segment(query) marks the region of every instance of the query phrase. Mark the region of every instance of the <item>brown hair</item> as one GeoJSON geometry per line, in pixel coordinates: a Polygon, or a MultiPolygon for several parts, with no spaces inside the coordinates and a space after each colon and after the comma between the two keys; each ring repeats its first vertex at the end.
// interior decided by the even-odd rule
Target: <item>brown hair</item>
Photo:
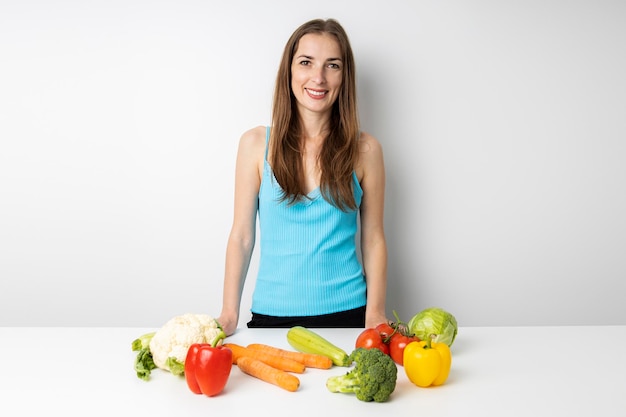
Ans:
{"type": "Polygon", "coordinates": [[[315,19],[301,25],[291,36],[285,46],[277,74],[272,112],[271,151],[269,158],[275,178],[283,189],[282,201],[287,201],[292,204],[307,197],[303,183],[304,176],[301,152],[301,126],[296,107],[296,101],[291,88],[291,64],[300,39],[306,34],[315,33],[326,33],[332,35],[337,41],[341,50],[343,65],[341,90],[332,108],[329,124],[329,131],[319,155],[321,174],[320,190],[324,198],[342,210],[357,209],[353,187],[353,173],[358,155],[359,124],[356,97],[356,80],[354,58],[348,37],[342,26],[334,19],[315,19]]]}

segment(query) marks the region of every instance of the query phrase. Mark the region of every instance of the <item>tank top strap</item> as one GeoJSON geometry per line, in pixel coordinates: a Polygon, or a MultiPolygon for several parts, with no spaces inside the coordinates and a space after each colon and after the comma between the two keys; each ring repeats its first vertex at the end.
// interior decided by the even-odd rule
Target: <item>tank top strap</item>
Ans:
{"type": "Polygon", "coordinates": [[[270,128],[268,125],[266,128],[266,141],[265,156],[265,160],[267,161],[269,145],[270,132],[270,128]]]}

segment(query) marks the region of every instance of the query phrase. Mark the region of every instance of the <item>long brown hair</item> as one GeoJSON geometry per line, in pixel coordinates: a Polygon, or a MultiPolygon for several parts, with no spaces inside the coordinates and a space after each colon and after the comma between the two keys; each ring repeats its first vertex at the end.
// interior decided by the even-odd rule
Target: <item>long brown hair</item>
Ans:
{"type": "Polygon", "coordinates": [[[272,115],[271,145],[269,159],[276,179],[282,188],[283,192],[282,200],[292,204],[307,197],[304,187],[304,174],[301,147],[301,140],[302,129],[296,107],[296,101],[291,88],[291,64],[300,40],[304,35],[312,33],[326,33],[332,35],[337,41],[341,50],[343,65],[341,88],[337,99],[332,108],[329,124],[329,131],[319,155],[319,161],[321,172],[320,191],[325,199],[342,210],[357,209],[353,187],[353,173],[358,157],[358,139],[360,135],[356,95],[356,79],[354,58],[348,37],[342,26],[334,19],[315,19],[301,25],[291,36],[285,46],[278,71],[275,88],[272,115]]]}

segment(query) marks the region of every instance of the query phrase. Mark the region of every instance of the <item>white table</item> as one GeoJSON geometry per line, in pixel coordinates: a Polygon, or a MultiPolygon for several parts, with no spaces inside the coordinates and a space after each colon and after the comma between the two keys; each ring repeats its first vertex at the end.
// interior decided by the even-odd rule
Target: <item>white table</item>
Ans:
{"type": "MultiPolygon", "coordinates": [[[[365,403],[348,394],[329,393],[325,386],[326,378],[346,372],[347,368],[320,370],[309,369],[300,376],[301,386],[297,392],[288,392],[233,369],[225,390],[221,395],[212,398],[191,393],[182,378],[158,369],[153,371],[151,381],[137,379],[133,367],[135,352],[131,351],[131,340],[155,328],[0,328],[0,414],[6,416],[204,416],[222,415],[303,416],[378,416],[626,416],[626,326],[600,326],[596,327],[462,327],[452,348],[453,361],[449,380],[441,387],[420,389],[409,382],[403,368],[399,367],[397,387],[387,403],[365,403]]],[[[286,329],[240,329],[226,341],[245,345],[255,342],[290,348],[286,340],[286,329]]],[[[351,350],[360,329],[313,329],[347,351],[351,350]]]]}

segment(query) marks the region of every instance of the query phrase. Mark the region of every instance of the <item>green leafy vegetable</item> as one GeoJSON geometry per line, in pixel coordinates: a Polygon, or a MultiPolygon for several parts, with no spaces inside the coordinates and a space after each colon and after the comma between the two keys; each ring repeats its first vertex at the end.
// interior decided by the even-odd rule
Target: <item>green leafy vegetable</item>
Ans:
{"type": "Polygon", "coordinates": [[[441,308],[437,307],[430,307],[418,313],[408,322],[407,326],[410,332],[413,333],[422,340],[431,340],[451,346],[455,339],[458,331],[458,327],[456,319],[452,314],[441,308]]]}
{"type": "Polygon", "coordinates": [[[149,380],[152,370],[156,368],[152,355],[149,349],[143,349],[138,352],[134,365],[134,368],[137,374],[137,377],[145,381],[149,380]]]}
{"type": "Polygon", "coordinates": [[[138,352],[134,362],[134,368],[137,374],[137,377],[145,381],[149,380],[151,373],[151,371],[157,367],[154,361],[149,345],[151,340],[155,333],[154,331],[143,335],[132,342],[132,351],[136,351],[138,352]]]}
{"type": "Polygon", "coordinates": [[[184,363],[180,361],[173,357],[168,357],[166,361],[169,369],[172,374],[178,376],[184,375],[184,367],[185,367],[184,363]]]}
{"type": "Polygon", "coordinates": [[[139,351],[145,349],[149,349],[149,345],[152,338],[154,336],[156,332],[151,332],[143,335],[136,339],[132,342],[132,351],[139,351]]]}

